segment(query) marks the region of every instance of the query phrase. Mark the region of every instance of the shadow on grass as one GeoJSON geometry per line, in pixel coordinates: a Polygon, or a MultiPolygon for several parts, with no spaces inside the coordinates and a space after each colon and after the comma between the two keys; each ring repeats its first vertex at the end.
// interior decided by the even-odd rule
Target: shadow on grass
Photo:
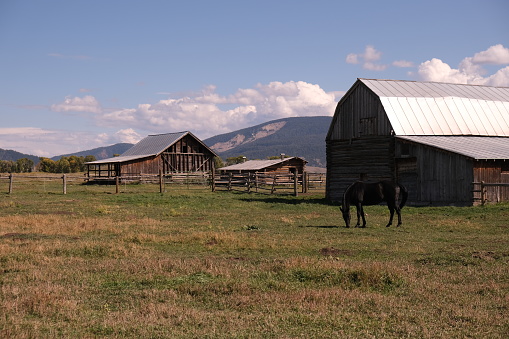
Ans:
{"type": "Polygon", "coordinates": [[[285,197],[278,197],[256,196],[251,196],[244,198],[240,198],[239,200],[247,202],[262,202],[272,204],[288,204],[292,205],[307,204],[313,204],[328,205],[332,206],[336,205],[340,206],[336,203],[334,203],[325,198],[305,198],[289,196],[285,197]]]}

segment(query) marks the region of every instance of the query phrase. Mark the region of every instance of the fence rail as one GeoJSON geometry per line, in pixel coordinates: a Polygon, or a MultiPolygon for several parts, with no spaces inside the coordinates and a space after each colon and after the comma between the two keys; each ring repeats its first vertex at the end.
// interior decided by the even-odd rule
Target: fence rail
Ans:
{"type": "Polygon", "coordinates": [[[509,183],[487,183],[483,181],[479,182],[474,182],[472,183],[474,188],[472,192],[475,193],[480,193],[480,197],[474,197],[474,203],[476,200],[480,200],[480,202],[483,206],[487,201],[488,203],[488,188],[493,187],[493,188],[497,188],[497,191],[495,195],[496,197],[496,202],[499,202],[503,200],[507,200],[508,199],[503,199],[500,195],[500,188],[504,187],[509,189],[509,183]]]}
{"type": "Polygon", "coordinates": [[[296,196],[300,193],[309,193],[314,190],[324,191],[325,187],[325,181],[326,175],[321,173],[310,173],[306,172],[302,174],[278,174],[256,173],[246,172],[248,173],[239,173],[217,174],[212,177],[212,190],[214,191],[222,189],[230,191],[255,192],[265,194],[290,194],[296,196]]]}
{"type": "Polygon", "coordinates": [[[15,185],[19,183],[38,182],[45,183],[49,181],[54,182],[60,181],[60,185],[62,194],[67,194],[69,185],[76,182],[87,183],[102,183],[114,185],[116,195],[120,192],[121,185],[136,182],[158,184],[160,194],[165,192],[167,185],[178,185],[190,188],[207,186],[211,187],[212,191],[221,190],[248,192],[256,192],[264,194],[290,194],[296,196],[300,193],[321,192],[325,191],[325,181],[326,175],[322,173],[306,173],[299,175],[274,175],[263,173],[221,174],[203,173],[142,174],[129,174],[121,176],[93,178],[84,175],[62,174],[16,174],[0,175],[0,181],[8,181],[8,193],[12,194],[15,190],[20,190],[23,185],[15,185]]]}

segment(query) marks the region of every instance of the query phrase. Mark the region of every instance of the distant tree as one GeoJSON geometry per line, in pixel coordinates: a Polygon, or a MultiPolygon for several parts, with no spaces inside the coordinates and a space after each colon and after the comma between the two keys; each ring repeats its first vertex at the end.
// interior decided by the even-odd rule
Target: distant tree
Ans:
{"type": "Polygon", "coordinates": [[[225,166],[224,163],[220,157],[214,157],[214,164],[216,169],[221,168],[225,166]]]}
{"type": "Polygon", "coordinates": [[[84,162],[89,162],[96,161],[96,157],[93,155],[87,155],[86,157],[85,155],[84,162]]]}
{"type": "Polygon", "coordinates": [[[8,160],[0,160],[0,172],[3,173],[9,173],[16,172],[16,164],[14,161],[8,160]]]}
{"type": "Polygon", "coordinates": [[[55,161],[49,158],[44,157],[40,157],[39,159],[39,163],[37,166],[38,171],[49,173],[51,173],[55,172],[56,166],[56,165],[55,161]]]}
{"type": "Polygon", "coordinates": [[[234,157],[230,157],[226,159],[226,164],[227,166],[241,163],[245,162],[247,159],[245,156],[241,155],[240,156],[234,157]]]}
{"type": "Polygon", "coordinates": [[[69,161],[67,157],[60,157],[62,158],[57,161],[56,160],[56,165],[55,172],[58,173],[70,173],[71,169],[71,166],[69,161]]]}
{"type": "MultiPolygon", "coordinates": [[[[269,156],[268,155],[267,160],[272,160],[281,159],[281,155],[279,156],[269,156]]],[[[282,156],[285,158],[289,158],[291,156],[286,155],[282,156]]]]}
{"type": "Polygon", "coordinates": [[[16,169],[15,171],[19,173],[25,173],[32,172],[33,166],[34,168],[34,162],[30,159],[26,158],[23,158],[16,160],[16,169]]]}

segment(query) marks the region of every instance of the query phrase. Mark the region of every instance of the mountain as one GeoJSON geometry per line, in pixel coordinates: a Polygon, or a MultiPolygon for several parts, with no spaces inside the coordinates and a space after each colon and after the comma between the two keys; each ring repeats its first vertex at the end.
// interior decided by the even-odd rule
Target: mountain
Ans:
{"type": "Polygon", "coordinates": [[[332,117],[326,116],[321,116],[317,117],[299,117],[287,118],[270,121],[266,123],[232,132],[215,136],[202,141],[216,152],[224,161],[229,157],[234,157],[242,155],[250,159],[265,159],[271,156],[278,156],[283,153],[289,156],[295,156],[303,158],[308,162],[307,166],[326,167],[326,149],[325,138],[328,130],[331,123],[332,117]]]}
{"type": "Polygon", "coordinates": [[[6,160],[15,161],[19,159],[26,158],[30,159],[31,160],[35,163],[39,163],[39,157],[37,156],[25,154],[13,150],[9,150],[1,149],[0,147],[0,160],[6,160]]]}
{"type": "Polygon", "coordinates": [[[133,146],[133,144],[127,143],[119,143],[109,146],[101,147],[79,152],[61,155],[50,158],[56,161],[63,157],[68,157],[72,155],[78,156],[82,156],[93,155],[98,160],[100,160],[112,157],[116,154],[121,154],[133,146]]]}

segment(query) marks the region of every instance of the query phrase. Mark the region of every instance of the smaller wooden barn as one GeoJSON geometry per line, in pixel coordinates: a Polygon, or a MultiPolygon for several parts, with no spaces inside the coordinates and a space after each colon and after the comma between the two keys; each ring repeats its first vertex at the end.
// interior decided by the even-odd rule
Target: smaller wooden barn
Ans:
{"type": "Polygon", "coordinates": [[[295,174],[300,175],[304,173],[307,161],[298,157],[288,157],[290,158],[285,158],[270,160],[250,160],[237,164],[220,168],[220,171],[224,174],[230,173],[234,174],[243,173],[261,173],[277,175],[286,175],[295,174]]]}
{"type": "Polygon", "coordinates": [[[190,132],[187,131],[183,132],[150,135],[146,137],[118,157],[109,158],[86,163],[88,175],[91,179],[109,178],[113,177],[138,176],[144,174],[168,174],[198,172],[209,172],[214,170],[214,159],[217,155],[199,139],[190,132]]]}

